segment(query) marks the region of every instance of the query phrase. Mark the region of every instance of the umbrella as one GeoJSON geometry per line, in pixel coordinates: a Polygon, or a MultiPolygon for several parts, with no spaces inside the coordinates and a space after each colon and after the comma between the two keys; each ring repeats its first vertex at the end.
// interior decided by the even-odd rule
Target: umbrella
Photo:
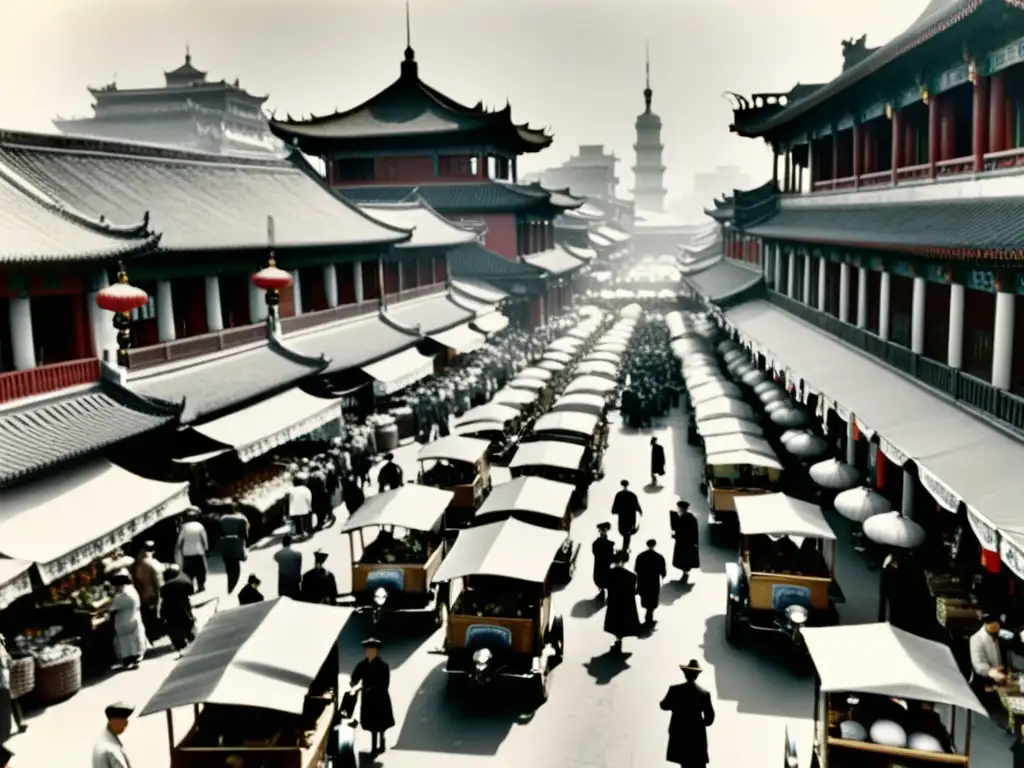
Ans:
{"type": "Polygon", "coordinates": [[[793,435],[788,442],[783,442],[784,447],[788,453],[797,458],[814,458],[820,456],[828,450],[828,443],[822,438],[808,431],[803,431],[793,435]]]}
{"type": "Polygon", "coordinates": [[[760,400],[766,405],[778,402],[787,404],[790,403],[790,396],[786,391],[778,388],[764,392],[759,395],[760,400]]]}
{"type": "Polygon", "coordinates": [[[759,396],[767,392],[776,391],[783,389],[774,380],[770,379],[754,385],[753,392],[759,396]]]}
{"type": "Polygon", "coordinates": [[[833,502],[833,506],[837,512],[853,522],[862,523],[873,516],[890,511],[891,505],[885,497],[870,488],[864,487],[858,487],[838,493],[833,502]]]}
{"type": "Polygon", "coordinates": [[[792,402],[788,400],[782,401],[775,401],[767,403],[764,407],[764,412],[770,415],[779,411],[786,410],[791,410],[793,406],[792,402]]]}
{"type": "Polygon", "coordinates": [[[741,350],[740,344],[730,339],[728,339],[719,343],[716,348],[720,353],[724,354],[732,350],[741,350]]]}
{"type": "MultiPolygon", "coordinates": [[[[859,473],[855,468],[834,458],[815,463],[809,470],[809,476],[820,487],[831,490],[843,491],[853,488],[859,480],[859,473]]],[[[785,434],[781,440],[786,443],[785,434]]]]}
{"type": "Polygon", "coordinates": [[[906,517],[900,511],[891,511],[885,513],[877,514],[864,521],[863,528],[865,535],[874,542],[886,546],[905,549],[913,549],[921,545],[926,537],[925,531],[918,523],[906,517]]]}
{"type": "Polygon", "coordinates": [[[573,356],[567,352],[555,350],[548,350],[543,355],[542,359],[548,360],[552,360],[563,363],[569,363],[572,359],[573,356]]]}
{"type": "Polygon", "coordinates": [[[743,375],[747,374],[749,372],[756,370],[753,365],[746,361],[744,361],[737,364],[735,363],[726,367],[727,369],[734,378],[741,379],[743,375]]]}
{"type": "Polygon", "coordinates": [[[752,387],[762,382],[767,378],[767,374],[762,371],[756,369],[742,374],[741,379],[742,383],[752,387]]]}
{"type": "Polygon", "coordinates": [[[793,428],[805,426],[811,422],[811,417],[806,411],[800,410],[794,407],[790,407],[773,411],[770,415],[771,421],[778,426],[789,428],[793,428]]]}
{"type": "Polygon", "coordinates": [[[725,353],[722,357],[723,361],[727,364],[731,364],[737,361],[745,361],[748,359],[746,354],[742,350],[734,349],[725,353]]]}

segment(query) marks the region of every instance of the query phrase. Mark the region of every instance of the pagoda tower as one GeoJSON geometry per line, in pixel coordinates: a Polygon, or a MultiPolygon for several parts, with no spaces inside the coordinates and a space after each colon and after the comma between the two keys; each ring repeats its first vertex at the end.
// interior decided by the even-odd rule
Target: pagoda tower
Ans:
{"type": "Polygon", "coordinates": [[[665,167],[662,162],[663,145],[661,141],[662,122],[659,116],[652,112],[652,101],[653,93],[650,82],[650,58],[648,49],[646,56],[646,86],[644,91],[645,111],[637,117],[635,124],[637,137],[634,147],[636,159],[633,169],[635,177],[635,185],[633,191],[636,211],[664,212],[665,208],[666,189],[663,182],[665,167]]]}

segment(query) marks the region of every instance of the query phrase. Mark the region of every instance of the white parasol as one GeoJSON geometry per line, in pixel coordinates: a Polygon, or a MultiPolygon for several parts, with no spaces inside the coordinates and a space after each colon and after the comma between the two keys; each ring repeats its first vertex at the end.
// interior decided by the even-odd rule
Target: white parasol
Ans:
{"type": "MultiPolygon", "coordinates": [[[[859,473],[855,468],[834,458],[815,463],[809,470],[809,476],[820,487],[831,490],[843,491],[853,488],[859,480],[859,473]]],[[[782,438],[783,444],[786,444],[785,433],[782,438]]]]}
{"type": "Polygon", "coordinates": [[[792,407],[772,411],[769,415],[772,422],[778,426],[786,428],[795,428],[808,425],[811,421],[811,416],[805,411],[792,407]]]}
{"type": "Polygon", "coordinates": [[[776,387],[760,393],[758,393],[758,396],[763,403],[768,404],[775,402],[788,402],[790,398],[789,394],[781,388],[776,387]]]}
{"type": "Polygon", "coordinates": [[[816,458],[828,451],[828,442],[809,431],[802,431],[790,430],[787,432],[795,432],[791,436],[789,441],[783,441],[783,445],[787,452],[798,458],[816,458]]]}
{"type": "Polygon", "coordinates": [[[892,511],[871,516],[864,521],[863,528],[864,534],[873,541],[884,546],[906,549],[913,549],[921,545],[926,537],[925,531],[918,523],[906,517],[899,511],[892,511]]]}
{"type": "Polygon", "coordinates": [[[769,379],[754,386],[754,393],[759,396],[767,392],[777,391],[781,391],[782,389],[778,383],[771,379],[769,379]]]}
{"type": "Polygon", "coordinates": [[[764,412],[770,415],[779,411],[792,410],[793,406],[792,402],[788,400],[778,400],[767,403],[764,407],[764,412]]]}
{"type": "Polygon", "coordinates": [[[718,352],[724,354],[733,350],[740,350],[742,349],[738,343],[730,339],[726,339],[718,344],[716,348],[718,352]]]}
{"type": "Polygon", "coordinates": [[[766,380],[768,375],[764,372],[756,369],[742,374],[741,379],[742,383],[752,387],[766,380]]]}
{"type": "Polygon", "coordinates": [[[862,523],[876,515],[887,513],[891,510],[891,506],[886,498],[872,489],[862,486],[843,491],[836,496],[833,502],[834,509],[848,519],[857,523],[862,523]]]}
{"type": "Polygon", "coordinates": [[[731,364],[738,361],[747,361],[747,355],[742,350],[734,349],[722,354],[722,360],[727,364],[731,364]]]}

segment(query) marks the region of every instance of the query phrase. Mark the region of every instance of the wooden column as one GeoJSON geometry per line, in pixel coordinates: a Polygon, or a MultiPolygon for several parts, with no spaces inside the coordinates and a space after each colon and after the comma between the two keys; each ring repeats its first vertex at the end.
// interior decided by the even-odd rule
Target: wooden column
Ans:
{"type": "Polygon", "coordinates": [[[864,155],[862,172],[866,174],[870,174],[877,171],[877,138],[875,132],[874,125],[871,123],[862,126],[862,141],[864,146],[863,155],[864,155]]]}
{"type": "Polygon", "coordinates": [[[839,178],[839,134],[835,126],[833,126],[831,136],[831,174],[830,178],[834,181],[839,178]]]}
{"type": "Polygon", "coordinates": [[[792,192],[792,157],[791,152],[787,149],[785,157],[785,175],[784,192],[788,193],[792,192]]]}
{"type": "Polygon", "coordinates": [[[929,174],[930,178],[935,178],[937,174],[937,168],[936,164],[939,159],[938,155],[940,148],[939,140],[941,103],[939,96],[932,96],[929,101],[928,106],[928,152],[929,174]]]}
{"type": "Polygon", "coordinates": [[[815,166],[817,157],[814,150],[814,139],[809,137],[808,144],[808,164],[809,186],[809,191],[814,192],[814,185],[817,180],[817,170],[815,166]]]}
{"type": "Polygon", "coordinates": [[[855,123],[852,130],[852,161],[851,166],[854,183],[855,188],[859,187],[862,170],[861,156],[862,154],[862,127],[859,123],[855,123]]]}
{"type": "Polygon", "coordinates": [[[891,180],[894,185],[897,183],[898,171],[903,162],[902,141],[902,122],[899,110],[893,110],[891,120],[892,149],[891,162],[891,180]]]}
{"type": "Polygon", "coordinates": [[[778,187],[779,177],[779,154],[777,148],[773,147],[773,178],[772,176],[773,186],[778,187]]]}
{"type": "Polygon", "coordinates": [[[984,155],[986,151],[987,139],[987,120],[988,116],[987,79],[978,75],[973,89],[972,122],[972,152],[975,172],[981,172],[984,167],[984,155]]]}
{"type": "Polygon", "coordinates": [[[949,98],[938,97],[940,114],[939,143],[939,161],[944,161],[954,159],[956,150],[955,133],[956,122],[955,117],[955,102],[949,98]]]}
{"type": "Polygon", "coordinates": [[[999,152],[1007,149],[1006,136],[1006,107],[1005,70],[993,74],[989,79],[989,92],[988,96],[989,106],[987,152],[999,152]]]}

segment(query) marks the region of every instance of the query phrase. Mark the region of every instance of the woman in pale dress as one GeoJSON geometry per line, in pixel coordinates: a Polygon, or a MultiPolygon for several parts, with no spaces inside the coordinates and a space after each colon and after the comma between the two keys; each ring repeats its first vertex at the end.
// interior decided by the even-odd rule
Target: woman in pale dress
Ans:
{"type": "Polygon", "coordinates": [[[117,572],[110,578],[117,590],[110,607],[113,619],[115,654],[124,669],[137,669],[148,645],[141,609],[141,599],[127,572],[117,572]]]}

